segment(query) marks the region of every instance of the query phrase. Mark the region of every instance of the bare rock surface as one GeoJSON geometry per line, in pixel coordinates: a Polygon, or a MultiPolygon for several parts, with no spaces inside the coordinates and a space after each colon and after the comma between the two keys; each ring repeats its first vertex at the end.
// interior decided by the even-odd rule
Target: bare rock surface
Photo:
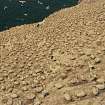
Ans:
{"type": "Polygon", "coordinates": [[[37,23],[15,27],[3,32],[0,32],[0,105],[105,105],[105,0],[94,0],[94,2],[88,3],[83,2],[76,6],[71,8],[67,8],[56,12],[47,18],[42,23],[38,25],[37,23]]]}

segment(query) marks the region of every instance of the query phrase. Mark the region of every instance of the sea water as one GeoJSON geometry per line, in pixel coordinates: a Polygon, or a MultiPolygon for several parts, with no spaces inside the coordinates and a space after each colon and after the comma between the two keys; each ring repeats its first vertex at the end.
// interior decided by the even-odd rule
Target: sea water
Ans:
{"type": "Polygon", "coordinates": [[[61,9],[62,8],[70,7],[76,5],[78,2],[78,0],[0,0],[0,31],[2,31],[6,29],[10,29],[8,28],[19,25],[31,23],[35,22],[39,22],[41,21],[52,13],[61,9]]]}

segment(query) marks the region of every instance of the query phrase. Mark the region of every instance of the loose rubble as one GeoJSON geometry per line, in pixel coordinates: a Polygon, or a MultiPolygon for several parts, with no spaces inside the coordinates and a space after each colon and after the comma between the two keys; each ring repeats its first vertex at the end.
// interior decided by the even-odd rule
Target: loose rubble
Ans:
{"type": "Polygon", "coordinates": [[[40,28],[36,23],[26,25],[18,26],[2,32],[0,32],[0,75],[0,105],[105,105],[105,45],[105,0],[83,0],[83,2],[78,5],[71,8],[66,8],[52,14],[52,15],[45,19],[43,24],[40,24],[40,28]]]}

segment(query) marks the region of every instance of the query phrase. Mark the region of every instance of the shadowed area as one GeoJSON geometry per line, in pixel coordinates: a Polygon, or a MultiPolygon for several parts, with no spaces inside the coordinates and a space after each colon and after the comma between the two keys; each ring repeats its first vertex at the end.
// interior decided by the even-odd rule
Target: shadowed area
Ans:
{"type": "Polygon", "coordinates": [[[64,8],[72,6],[77,5],[78,1],[79,0],[0,0],[0,31],[2,31],[18,25],[27,24],[28,24],[41,21],[46,17],[50,15],[52,13],[61,9],[62,8],[64,8]]]}

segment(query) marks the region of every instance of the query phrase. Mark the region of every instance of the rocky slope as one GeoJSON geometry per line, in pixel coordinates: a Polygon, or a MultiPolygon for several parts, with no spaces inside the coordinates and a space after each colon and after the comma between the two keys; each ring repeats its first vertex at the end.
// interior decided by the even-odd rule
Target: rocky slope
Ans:
{"type": "Polygon", "coordinates": [[[99,0],[89,3],[82,3],[74,7],[62,10],[53,14],[40,23],[20,26],[18,26],[9,30],[0,33],[0,51],[1,49],[0,59],[0,105],[105,105],[105,0],[99,0]]]}

